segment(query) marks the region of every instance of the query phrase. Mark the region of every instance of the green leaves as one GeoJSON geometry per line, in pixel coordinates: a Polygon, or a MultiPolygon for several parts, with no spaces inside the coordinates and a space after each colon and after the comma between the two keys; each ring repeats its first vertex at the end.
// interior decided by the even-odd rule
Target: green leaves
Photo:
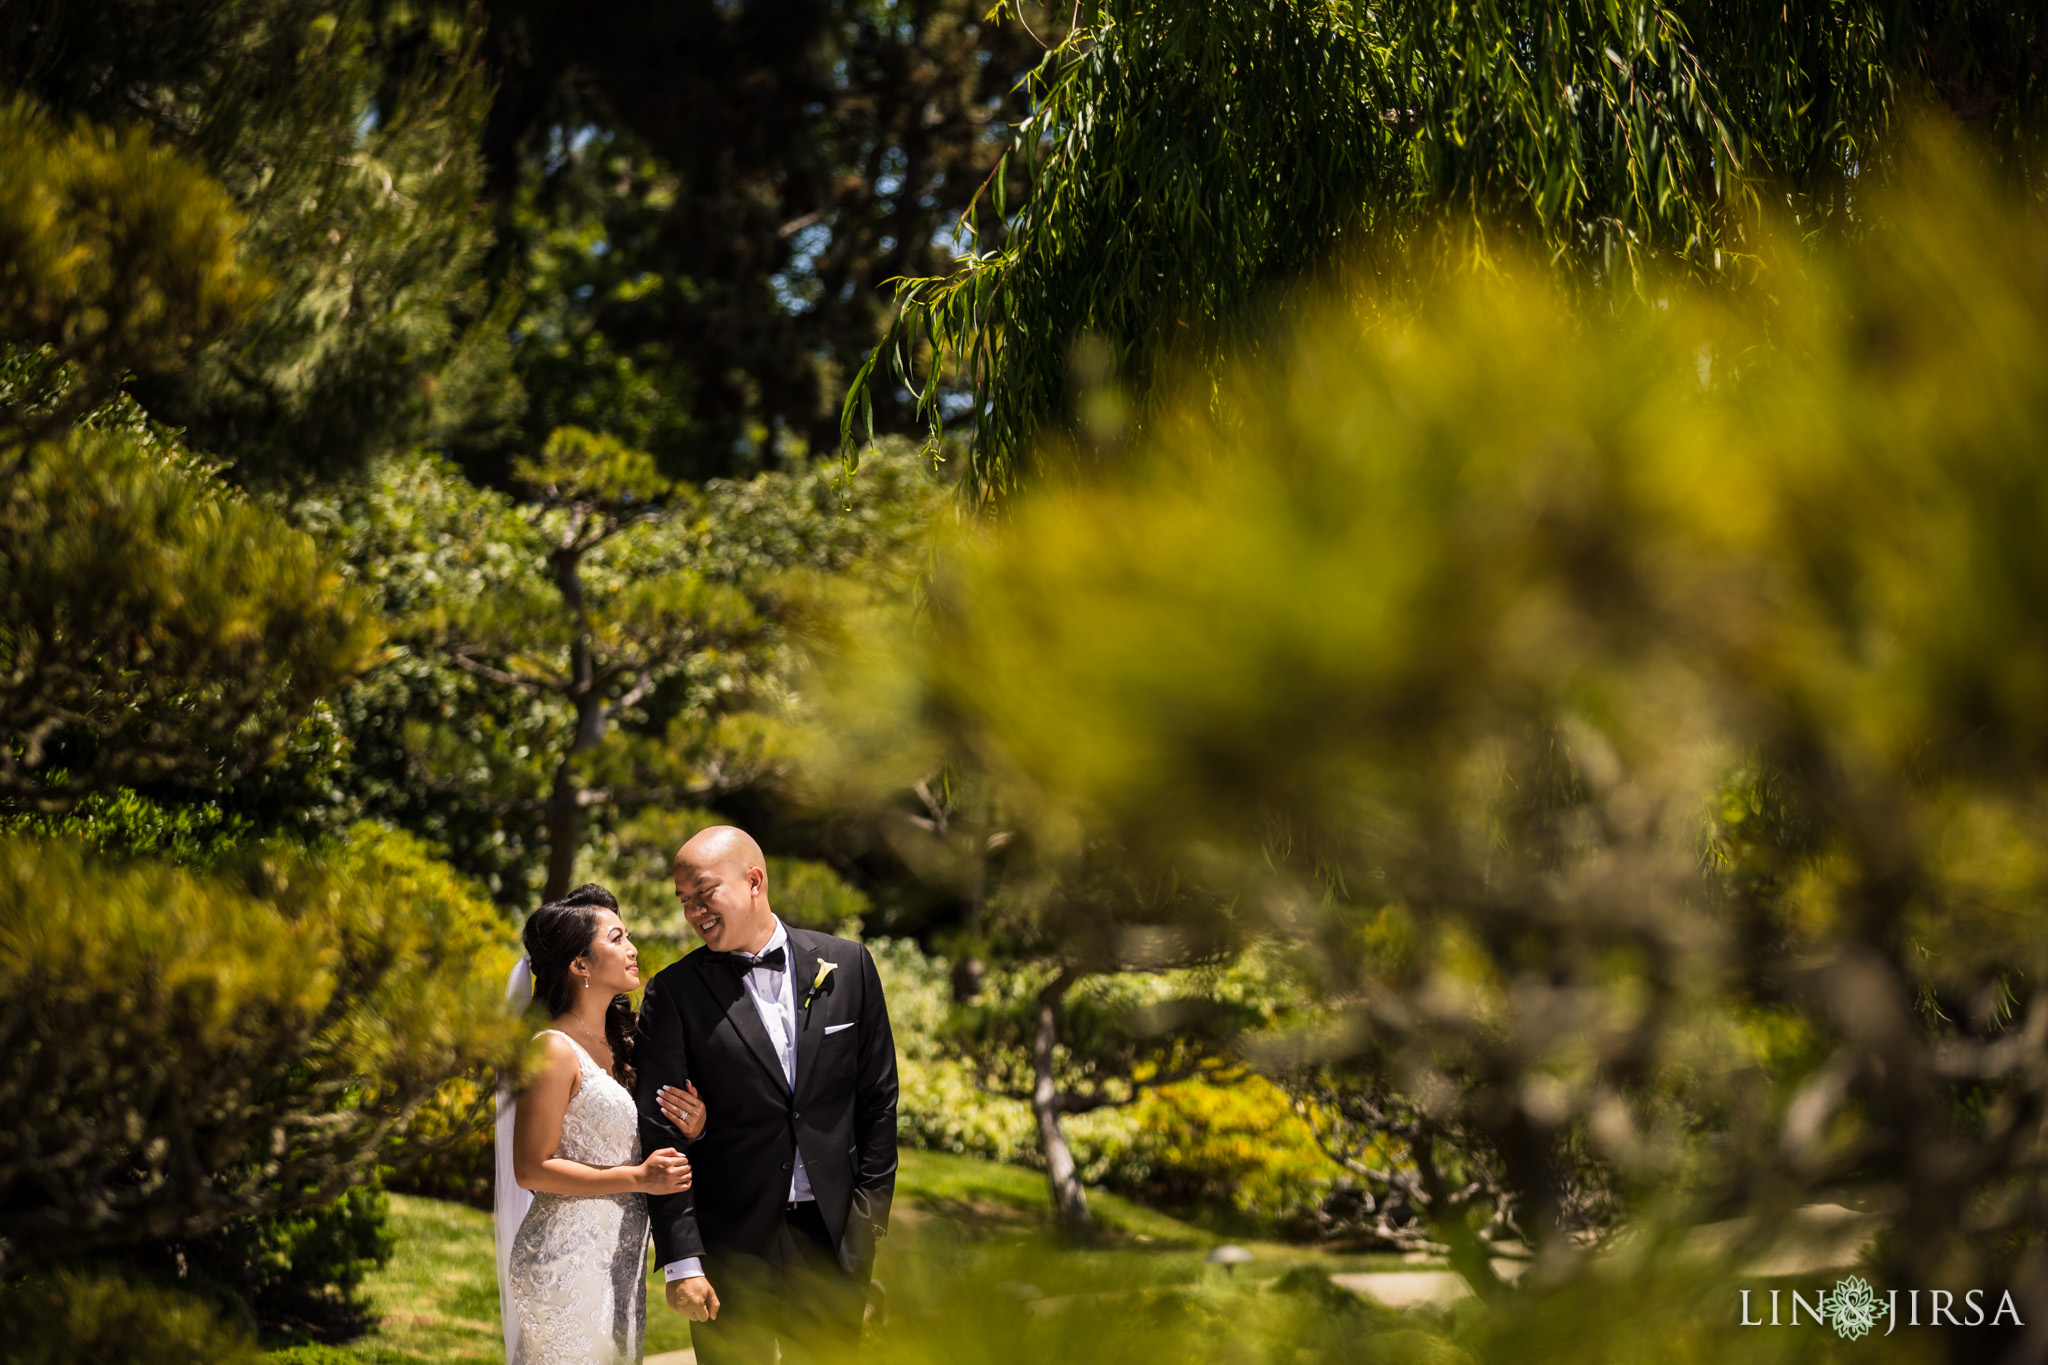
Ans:
{"type": "MultiPolygon", "coordinates": [[[[2036,1179],[2048,1079],[2027,1029],[2048,1029],[2047,959],[2035,925],[2048,855],[2048,734],[2037,699],[2048,660],[2048,552],[2044,547],[2048,238],[2036,203],[1993,192],[1954,143],[1932,138],[1910,157],[1915,187],[1869,205],[1888,230],[1820,253],[1816,267],[1775,255],[1770,298],[1663,284],[1647,303],[1581,312],[1543,269],[1453,281],[1405,309],[1353,302],[1165,409],[1123,465],[1024,492],[936,556],[927,611],[840,683],[848,718],[821,731],[880,755],[964,753],[1041,858],[1121,851],[1118,865],[1230,901],[1235,932],[1295,944],[1343,1025],[1300,1042],[1316,1055],[1384,1058],[1395,1091],[1498,1151],[1521,1226],[1541,1248],[1566,1235],[1552,1161],[1563,1144],[1586,1143],[1628,1200],[1743,1199],[1850,1178],[1914,1214],[1891,1255],[1906,1283],[1949,1255],[1989,1268],[2000,1238],[2040,1235],[2039,1206],[2000,1202],[1997,1233],[1961,1233],[1951,1212],[2036,1179]],[[1799,1065],[1763,1066],[1743,1035],[1761,1000],[1798,1016],[1799,1065]],[[1762,767],[1770,784],[1741,800],[1729,776],[1762,767]]],[[[1112,916],[1103,910],[1050,937],[1083,946],[1112,916]]]]}
{"type": "Polygon", "coordinates": [[[479,202],[484,174],[476,147],[490,106],[490,83],[479,61],[480,27],[429,9],[350,3],[317,6],[276,0],[240,7],[223,22],[215,46],[190,53],[182,81],[160,93],[159,124],[189,131],[186,147],[216,174],[248,218],[244,248],[268,269],[277,288],[246,323],[199,353],[179,379],[137,391],[154,415],[184,427],[194,443],[230,461],[246,479],[290,482],[295,476],[358,473],[370,458],[423,445],[470,452],[502,442],[524,403],[510,372],[510,310],[484,279],[493,225],[479,202]]]}
{"type": "Polygon", "coordinates": [[[1189,371],[1214,381],[1225,361],[1265,345],[1299,287],[1401,287],[1449,270],[1495,268],[1520,251],[1548,259],[1578,285],[1650,286],[1672,271],[1727,282],[1755,270],[1762,208],[1783,204],[1805,230],[1855,228],[1895,166],[1903,102],[1923,99],[1977,129],[1999,163],[2024,180],[2039,176],[2043,105],[2029,63],[2044,35],[2032,7],[2007,3],[1725,5],[1682,0],[1446,3],[1203,5],[1097,0],[1027,82],[1033,112],[1016,130],[1010,154],[1030,169],[1031,198],[995,225],[968,218],[982,248],[948,272],[898,282],[898,318],[856,378],[841,417],[847,443],[871,420],[869,391],[889,374],[909,389],[934,433],[962,420],[972,426],[972,475],[985,497],[1004,498],[1069,443],[1094,458],[1115,454],[1129,427],[1147,420],[1164,380],[1189,371]]]}
{"type": "Polygon", "coordinates": [[[521,458],[514,462],[514,478],[535,490],[543,500],[556,505],[584,504],[610,511],[624,511],[657,503],[670,493],[675,485],[659,474],[652,456],[611,436],[567,425],[551,432],[538,458],[521,458]]]}
{"type": "Polygon", "coordinates": [[[169,370],[244,318],[268,287],[236,259],[243,221],[220,186],[195,165],[137,132],[116,134],[81,124],[66,136],[20,100],[0,108],[0,158],[8,167],[0,203],[0,336],[17,348],[0,359],[0,702],[9,722],[0,751],[0,802],[58,811],[87,793],[164,780],[221,785],[276,755],[316,701],[372,663],[381,635],[365,603],[348,593],[312,541],[269,510],[234,491],[125,398],[109,398],[128,370],[169,370]]]}
{"type": "Polygon", "coordinates": [[[496,911],[408,837],[363,825],[345,843],[309,851],[273,844],[225,878],[199,878],[155,864],[92,864],[65,844],[0,839],[0,988],[14,1005],[0,1019],[0,1043],[10,1061],[0,1079],[1,1254],[7,1267],[131,1241],[202,1233],[240,1216],[327,1203],[367,1177],[414,1112],[445,1079],[516,1057],[518,1025],[501,1007],[501,982],[513,956],[496,911]]]}
{"type": "MultiPolygon", "coordinates": [[[[137,130],[119,133],[80,123],[66,133],[25,99],[15,97],[0,105],[0,238],[0,338],[27,348],[47,347],[54,363],[81,365],[88,386],[72,392],[65,410],[74,415],[106,396],[127,371],[174,369],[193,351],[240,321],[267,293],[267,282],[238,259],[237,239],[245,223],[220,186],[198,166],[137,130]]],[[[0,451],[20,438],[0,428],[0,451]]]]}
{"type": "Polygon", "coordinates": [[[8,719],[8,740],[0,746],[0,800],[34,809],[59,810],[85,793],[165,780],[218,784],[246,772],[281,750],[312,705],[375,662],[382,632],[368,604],[349,590],[311,538],[290,528],[276,513],[237,494],[151,430],[114,427],[83,430],[20,454],[0,497],[0,704],[8,719]]]}
{"type": "Polygon", "coordinates": [[[972,474],[988,494],[1005,493],[1027,474],[1037,441],[1062,429],[1079,386],[1075,348],[1085,342],[1104,348],[1108,379],[1141,399],[1176,360],[1255,342],[1274,287],[1331,258],[1403,194],[1406,155],[1379,115],[1377,56],[1339,6],[1193,6],[1117,0],[1083,9],[1084,24],[1048,55],[1029,81],[1034,113],[1015,133],[1014,151],[1030,168],[1032,195],[1002,230],[980,229],[993,248],[966,257],[951,274],[901,282],[896,326],[856,380],[842,423],[850,441],[878,365],[891,365],[937,430],[950,384],[964,384],[974,394],[972,474]]]}
{"type": "Polygon", "coordinates": [[[368,487],[302,501],[294,511],[345,559],[351,577],[383,606],[400,652],[337,701],[354,742],[351,775],[374,810],[445,840],[454,859],[508,900],[524,901],[544,803],[558,774],[586,796],[598,828],[645,805],[681,804],[768,778],[788,765],[774,716],[790,699],[801,668],[791,643],[829,614],[822,607],[840,588],[903,585],[942,490],[905,445],[879,450],[853,475],[828,462],[699,489],[661,479],[644,456],[618,440],[569,430],[549,443],[550,455],[527,465],[545,500],[527,504],[470,483],[451,463],[425,454],[374,463],[368,487]]]}

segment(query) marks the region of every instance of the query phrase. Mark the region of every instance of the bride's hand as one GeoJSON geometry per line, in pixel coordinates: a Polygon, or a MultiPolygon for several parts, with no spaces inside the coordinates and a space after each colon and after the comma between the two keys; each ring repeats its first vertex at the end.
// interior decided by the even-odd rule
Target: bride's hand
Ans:
{"type": "Polygon", "coordinates": [[[662,1195],[678,1193],[689,1189],[693,1181],[689,1161],[673,1148],[663,1148],[649,1155],[639,1167],[640,1188],[644,1193],[662,1195]]]}
{"type": "Polygon", "coordinates": [[[682,1090],[669,1086],[662,1086],[657,1093],[657,1102],[662,1111],[683,1134],[686,1139],[693,1142],[702,1135],[708,1123],[708,1112],[692,1081],[682,1090]]]}

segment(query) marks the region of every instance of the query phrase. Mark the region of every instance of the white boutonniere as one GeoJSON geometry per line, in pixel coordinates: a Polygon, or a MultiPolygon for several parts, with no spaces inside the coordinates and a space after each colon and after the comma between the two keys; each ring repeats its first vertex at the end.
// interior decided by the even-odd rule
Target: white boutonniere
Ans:
{"type": "Polygon", "coordinates": [[[830,961],[820,961],[816,974],[803,1003],[806,1013],[816,996],[825,988],[831,975],[836,969],[836,964],[830,961]]]}

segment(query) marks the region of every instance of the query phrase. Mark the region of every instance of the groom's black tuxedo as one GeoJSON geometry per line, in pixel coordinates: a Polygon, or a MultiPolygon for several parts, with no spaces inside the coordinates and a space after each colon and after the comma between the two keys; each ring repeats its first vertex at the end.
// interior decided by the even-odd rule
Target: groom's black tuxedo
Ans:
{"type": "Polygon", "coordinates": [[[691,1191],[648,1200],[659,1264],[703,1255],[715,1289],[721,1255],[766,1256],[788,1207],[793,1160],[799,1149],[820,1216],[836,1248],[841,1270],[864,1281],[872,1268],[875,1238],[885,1231],[896,1172],[897,1068],[888,1016],[873,958],[864,947],[848,940],[787,926],[790,981],[798,1007],[794,1093],[734,961],[701,948],[655,975],[645,990],[634,1057],[643,1150],[686,1148],[694,1172],[691,1191]],[[658,1087],[694,1082],[709,1112],[707,1129],[694,1144],[687,1144],[654,1103],[658,1087]],[[822,961],[835,967],[805,1008],[822,961]]]}

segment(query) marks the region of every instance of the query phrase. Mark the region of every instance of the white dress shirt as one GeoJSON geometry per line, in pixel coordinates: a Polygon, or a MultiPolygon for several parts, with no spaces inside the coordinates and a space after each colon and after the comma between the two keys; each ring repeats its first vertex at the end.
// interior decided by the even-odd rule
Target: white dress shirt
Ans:
{"type": "MultiPolygon", "coordinates": [[[[792,1093],[796,1082],[797,1005],[793,982],[797,968],[785,928],[777,917],[773,934],[757,956],[767,954],[779,947],[785,951],[785,969],[779,972],[756,967],[743,972],[742,980],[776,1054],[792,1093]]],[[[815,1199],[800,1151],[795,1154],[788,1197],[791,1203],[815,1199]]],[[[703,1275],[701,1257],[689,1257],[664,1265],[664,1282],[703,1275]]]]}

